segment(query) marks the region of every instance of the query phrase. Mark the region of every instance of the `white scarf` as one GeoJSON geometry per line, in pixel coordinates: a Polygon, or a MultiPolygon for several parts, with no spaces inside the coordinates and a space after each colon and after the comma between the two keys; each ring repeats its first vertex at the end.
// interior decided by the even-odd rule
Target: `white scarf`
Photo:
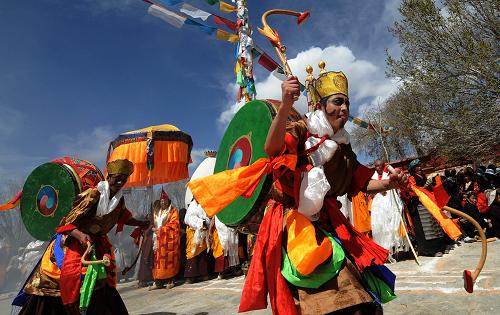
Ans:
{"type": "MultiPolygon", "coordinates": [[[[193,244],[196,245],[191,247],[191,251],[193,254],[196,250],[196,247],[200,246],[204,242],[208,242],[207,231],[203,229],[203,224],[204,220],[209,226],[210,220],[201,206],[194,199],[189,205],[185,215],[184,222],[191,228],[195,230],[193,238],[193,244]]],[[[211,248],[208,246],[207,251],[211,248]]]]}
{"type": "MultiPolygon", "coordinates": [[[[159,208],[158,213],[154,213],[154,221],[153,223],[155,228],[158,229],[162,227],[166,218],[167,218],[170,212],[172,205],[170,205],[166,210],[159,208]]],[[[156,251],[158,247],[157,233],[153,233],[153,250],[156,251]]]]}
{"type": "Polygon", "coordinates": [[[324,113],[321,109],[306,114],[307,119],[306,121],[309,132],[318,136],[312,136],[307,139],[305,143],[305,149],[309,149],[321,141],[318,137],[328,136],[328,138],[315,151],[310,153],[309,157],[314,167],[302,177],[300,191],[298,211],[313,221],[319,219],[319,212],[323,205],[323,201],[326,194],[331,188],[324,172],[323,165],[332,158],[340,143],[349,143],[349,134],[343,127],[335,133],[324,113]]]}
{"type": "Polygon", "coordinates": [[[154,224],[157,229],[162,227],[164,223],[164,221],[168,216],[170,212],[172,206],[171,205],[167,208],[169,209],[162,209],[160,208],[158,212],[154,214],[154,224]]]}
{"type": "Polygon", "coordinates": [[[228,257],[229,267],[239,265],[238,240],[238,235],[237,231],[227,226],[220,221],[216,215],[215,218],[215,226],[218,234],[219,240],[223,248],[224,256],[228,257]]]}
{"type": "Polygon", "coordinates": [[[113,211],[117,206],[122,196],[122,190],[118,191],[110,200],[110,194],[109,183],[106,181],[102,181],[97,184],[97,189],[100,193],[100,197],[98,203],[96,215],[99,216],[103,216],[113,211]]]}

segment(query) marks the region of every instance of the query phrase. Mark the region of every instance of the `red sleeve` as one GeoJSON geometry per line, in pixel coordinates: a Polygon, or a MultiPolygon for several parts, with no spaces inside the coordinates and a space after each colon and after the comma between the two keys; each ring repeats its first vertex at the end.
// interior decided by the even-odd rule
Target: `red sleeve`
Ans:
{"type": "Polygon", "coordinates": [[[60,233],[60,234],[69,232],[77,228],[75,225],[71,224],[68,224],[61,226],[56,229],[56,233],[60,233]]]}
{"type": "Polygon", "coordinates": [[[298,152],[298,148],[299,144],[304,143],[306,139],[307,135],[307,126],[304,120],[300,120],[295,122],[287,122],[286,128],[285,139],[285,149],[287,153],[295,154],[298,152]]]}
{"type": "Polygon", "coordinates": [[[356,195],[361,191],[366,192],[367,188],[367,186],[372,177],[374,173],[374,169],[371,169],[363,165],[358,163],[358,165],[354,171],[350,187],[349,196],[352,197],[356,195]]]}
{"type": "Polygon", "coordinates": [[[296,154],[297,152],[298,141],[292,134],[288,133],[286,133],[285,136],[285,148],[289,153],[296,154]]]}

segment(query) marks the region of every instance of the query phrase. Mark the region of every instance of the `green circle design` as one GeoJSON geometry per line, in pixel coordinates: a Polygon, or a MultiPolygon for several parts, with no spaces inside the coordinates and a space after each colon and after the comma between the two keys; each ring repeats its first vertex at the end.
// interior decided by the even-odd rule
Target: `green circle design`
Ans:
{"type": "Polygon", "coordinates": [[[50,240],[51,236],[55,233],[55,229],[59,224],[61,219],[71,210],[74,199],[79,192],[78,185],[76,185],[76,180],[73,175],[60,164],[52,163],[45,163],[36,168],[28,177],[23,187],[21,202],[20,201],[21,216],[24,224],[29,233],[36,239],[44,241],[50,240]],[[58,202],[57,207],[50,216],[45,216],[39,212],[37,204],[37,195],[42,186],[51,186],[57,191],[58,202]]]}

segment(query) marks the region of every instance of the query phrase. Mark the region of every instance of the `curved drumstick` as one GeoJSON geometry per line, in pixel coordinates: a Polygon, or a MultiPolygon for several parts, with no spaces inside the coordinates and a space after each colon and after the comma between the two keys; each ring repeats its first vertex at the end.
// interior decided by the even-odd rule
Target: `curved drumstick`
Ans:
{"type": "MultiPolygon", "coordinates": [[[[308,18],[310,14],[308,11],[303,12],[299,12],[288,10],[275,9],[266,11],[262,16],[261,19],[263,27],[258,29],[260,33],[266,37],[273,45],[278,56],[283,66],[283,69],[287,77],[292,75],[292,72],[288,64],[286,54],[286,47],[282,45],[281,40],[277,31],[269,26],[266,20],[269,15],[277,14],[294,16],[297,17],[297,24],[300,25],[308,18]]],[[[293,97],[295,101],[300,97],[297,95],[293,97]]]]}
{"type": "Polygon", "coordinates": [[[108,255],[104,255],[102,260],[98,260],[92,261],[86,260],[87,255],[89,254],[93,246],[93,245],[89,240],[87,243],[87,248],[83,255],[82,254],[81,262],[83,266],[93,265],[97,265],[102,264],[107,267],[108,266],[109,266],[111,262],[109,257],[108,255]]]}

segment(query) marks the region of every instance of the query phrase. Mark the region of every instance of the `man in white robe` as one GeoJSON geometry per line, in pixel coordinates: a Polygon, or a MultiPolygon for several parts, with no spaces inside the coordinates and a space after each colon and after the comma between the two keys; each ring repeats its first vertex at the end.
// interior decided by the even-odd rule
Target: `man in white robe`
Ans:
{"type": "MultiPolygon", "coordinates": [[[[387,191],[375,194],[372,198],[371,205],[371,218],[372,236],[374,241],[391,252],[393,254],[400,251],[405,251],[405,241],[404,237],[400,235],[401,221],[401,215],[404,208],[404,204],[399,195],[399,191],[396,189],[392,189],[387,191]]],[[[376,180],[389,179],[389,173],[384,170],[384,162],[380,160],[375,160],[375,167],[376,171],[371,178],[376,180]]]]}

